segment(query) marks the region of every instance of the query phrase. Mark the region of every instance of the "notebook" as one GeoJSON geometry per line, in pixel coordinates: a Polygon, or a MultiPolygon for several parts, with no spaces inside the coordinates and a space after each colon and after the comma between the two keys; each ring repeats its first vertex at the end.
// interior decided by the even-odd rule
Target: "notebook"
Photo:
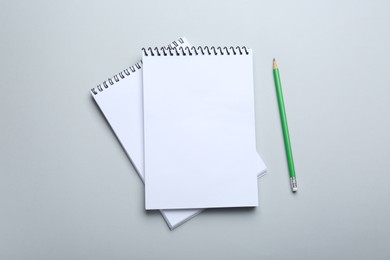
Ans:
{"type": "MultiPolygon", "coordinates": [[[[142,181],[144,181],[144,162],[143,155],[144,151],[143,142],[143,117],[142,94],[142,62],[139,62],[134,65],[124,70],[91,90],[92,97],[93,97],[119,141],[142,181]]],[[[184,210],[162,210],[160,211],[170,229],[174,229],[203,211],[203,209],[186,209],[184,210]]],[[[181,46],[191,46],[185,38],[181,38],[172,43],[170,47],[181,46]]],[[[265,174],[266,168],[263,162],[258,168],[259,178],[265,174]]]]}
{"type": "Polygon", "coordinates": [[[262,162],[256,151],[252,50],[245,47],[229,48],[189,47],[181,46],[173,49],[167,48],[153,48],[143,49],[143,87],[144,109],[144,149],[145,171],[145,206],[146,210],[163,209],[215,208],[224,207],[258,207],[257,169],[262,162]]]}

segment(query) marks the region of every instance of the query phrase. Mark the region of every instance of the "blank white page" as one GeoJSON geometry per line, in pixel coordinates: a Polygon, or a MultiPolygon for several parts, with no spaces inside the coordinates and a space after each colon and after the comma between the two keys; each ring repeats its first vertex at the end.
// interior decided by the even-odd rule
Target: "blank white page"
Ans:
{"type": "Polygon", "coordinates": [[[231,50],[230,55],[204,54],[182,55],[182,49],[177,54],[159,55],[155,52],[144,52],[143,61],[144,128],[145,192],[146,209],[173,209],[229,207],[252,207],[258,205],[257,179],[258,167],[260,159],[256,152],[255,137],[253,73],[252,50],[246,53],[244,49],[236,50],[235,56],[231,50]]]}

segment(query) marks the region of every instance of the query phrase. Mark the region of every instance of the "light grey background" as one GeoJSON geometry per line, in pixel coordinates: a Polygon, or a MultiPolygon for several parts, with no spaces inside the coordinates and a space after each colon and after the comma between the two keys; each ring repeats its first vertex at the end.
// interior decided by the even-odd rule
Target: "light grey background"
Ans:
{"type": "Polygon", "coordinates": [[[106,1],[2,1],[0,8],[0,259],[390,259],[390,171],[390,123],[389,48],[390,1],[303,0],[293,1],[106,1]],[[208,210],[174,231],[170,231],[159,213],[144,212],[143,185],[101,114],[90,96],[89,89],[139,60],[141,47],[164,45],[184,35],[193,45],[245,45],[254,48],[257,142],[258,150],[269,168],[268,175],[260,181],[259,195],[261,206],[255,209],[208,210]],[[272,73],[272,57],[277,58],[280,67],[300,192],[294,195],[290,192],[284,148],[272,73]]]}

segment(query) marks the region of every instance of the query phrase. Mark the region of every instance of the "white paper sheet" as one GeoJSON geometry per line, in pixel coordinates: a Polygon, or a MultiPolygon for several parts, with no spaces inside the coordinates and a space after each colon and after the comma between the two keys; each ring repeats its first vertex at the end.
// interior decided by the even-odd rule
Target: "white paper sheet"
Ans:
{"type": "Polygon", "coordinates": [[[178,209],[224,207],[252,207],[258,205],[257,177],[259,166],[262,162],[256,152],[255,129],[252,50],[249,54],[237,55],[148,55],[143,55],[145,166],[145,204],[146,209],[178,209]]]}

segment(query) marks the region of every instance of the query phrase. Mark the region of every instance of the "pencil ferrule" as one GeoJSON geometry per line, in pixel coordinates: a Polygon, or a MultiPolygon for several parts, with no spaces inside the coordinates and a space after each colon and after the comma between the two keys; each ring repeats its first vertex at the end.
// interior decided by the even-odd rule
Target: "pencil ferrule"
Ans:
{"type": "Polygon", "coordinates": [[[291,188],[293,192],[297,191],[297,182],[295,177],[290,177],[290,180],[291,188]]]}

